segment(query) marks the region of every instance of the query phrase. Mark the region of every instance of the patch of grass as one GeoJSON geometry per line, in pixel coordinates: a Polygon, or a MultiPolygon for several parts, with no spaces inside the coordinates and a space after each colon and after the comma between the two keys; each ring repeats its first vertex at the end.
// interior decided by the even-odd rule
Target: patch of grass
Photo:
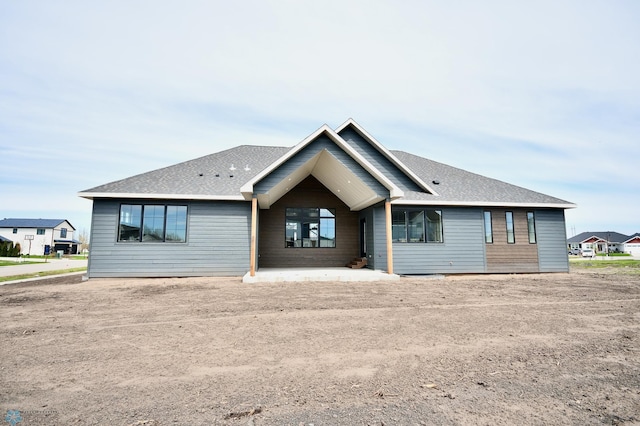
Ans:
{"type": "MultiPolygon", "coordinates": [[[[609,253],[609,255],[608,256],[613,257],[628,257],[632,256],[628,253],[609,253]]],[[[603,257],[607,257],[607,253],[598,253],[597,256],[603,257]]]]}
{"type": "Polygon", "coordinates": [[[61,275],[62,274],[77,272],[86,271],[87,269],[85,266],[80,268],[74,268],[63,270],[47,271],[36,273],[17,275],[4,277],[0,277],[0,282],[3,282],[19,280],[49,276],[61,275]]]}
{"type": "Polygon", "coordinates": [[[41,262],[32,262],[26,261],[20,262],[8,261],[0,260],[0,267],[7,266],[11,266],[28,264],[43,263],[41,262]]]}
{"type": "Polygon", "coordinates": [[[572,267],[588,269],[589,268],[640,268],[640,260],[629,259],[617,260],[603,260],[599,259],[595,260],[579,260],[577,259],[570,262],[572,267]]]}

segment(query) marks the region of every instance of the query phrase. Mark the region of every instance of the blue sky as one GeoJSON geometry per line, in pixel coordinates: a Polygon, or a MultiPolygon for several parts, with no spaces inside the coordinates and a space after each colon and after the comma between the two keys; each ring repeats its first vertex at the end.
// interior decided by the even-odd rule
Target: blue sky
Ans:
{"type": "Polygon", "coordinates": [[[185,1],[28,1],[0,2],[0,217],[67,218],[76,228],[90,230],[91,201],[77,197],[77,191],[243,144],[293,146],[326,122],[334,128],[351,116],[388,148],[402,150],[574,202],[579,207],[566,212],[568,234],[590,231],[640,232],[640,175],[637,168],[640,152],[640,2],[634,1],[407,1],[185,1]]]}

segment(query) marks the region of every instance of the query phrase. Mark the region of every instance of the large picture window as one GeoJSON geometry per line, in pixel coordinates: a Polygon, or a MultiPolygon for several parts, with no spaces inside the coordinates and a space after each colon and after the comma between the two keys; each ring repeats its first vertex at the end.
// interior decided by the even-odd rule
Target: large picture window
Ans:
{"type": "Polygon", "coordinates": [[[125,242],[186,242],[187,206],[163,205],[122,204],[120,208],[120,219],[119,226],[118,241],[125,242]]]}
{"type": "Polygon", "coordinates": [[[336,226],[335,209],[323,208],[286,208],[285,219],[285,247],[318,248],[332,248],[336,247],[336,226]]]}
{"type": "Polygon", "coordinates": [[[393,242],[411,242],[409,243],[424,242],[431,243],[436,242],[443,243],[442,211],[430,209],[408,209],[404,210],[394,209],[392,212],[392,236],[393,242]]]}

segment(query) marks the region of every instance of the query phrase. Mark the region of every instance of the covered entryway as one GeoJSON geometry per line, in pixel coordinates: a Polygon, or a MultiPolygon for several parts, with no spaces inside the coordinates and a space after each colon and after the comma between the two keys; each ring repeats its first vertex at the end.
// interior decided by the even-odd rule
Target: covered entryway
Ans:
{"type": "Polygon", "coordinates": [[[259,210],[258,257],[258,262],[261,268],[322,267],[337,267],[344,266],[359,255],[360,246],[359,225],[359,213],[353,211],[313,176],[309,176],[282,197],[268,209],[259,210]],[[318,217],[292,217],[292,212],[309,211],[313,215],[314,210],[318,212],[318,217]]]}
{"type": "Polygon", "coordinates": [[[325,124],[297,146],[241,187],[242,196],[251,203],[251,231],[250,276],[254,276],[258,268],[291,267],[344,267],[353,259],[359,257],[361,249],[359,212],[384,201],[386,221],[387,273],[393,273],[391,234],[391,212],[390,201],[405,195],[402,190],[325,124]]]}

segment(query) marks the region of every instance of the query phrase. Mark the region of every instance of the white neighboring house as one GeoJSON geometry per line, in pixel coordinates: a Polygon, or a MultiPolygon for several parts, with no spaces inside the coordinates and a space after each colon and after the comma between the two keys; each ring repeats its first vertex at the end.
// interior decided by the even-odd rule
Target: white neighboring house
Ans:
{"type": "Polygon", "coordinates": [[[640,257],[640,233],[637,233],[631,236],[630,236],[628,240],[624,241],[624,251],[631,254],[632,256],[636,256],[640,257]]]}
{"type": "Polygon", "coordinates": [[[569,249],[592,249],[597,253],[628,253],[634,256],[640,256],[640,232],[632,235],[627,235],[611,231],[603,232],[584,232],[568,239],[567,242],[569,249]]]}
{"type": "Polygon", "coordinates": [[[0,221],[0,235],[6,239],[20,244],[22,255],[37,255],[54,254],[60,250],[65,254],[77,254],[80,242],[74,239],[75,228],[66,220],[62,219],[38,219],[6,218],[0,221]]]}

